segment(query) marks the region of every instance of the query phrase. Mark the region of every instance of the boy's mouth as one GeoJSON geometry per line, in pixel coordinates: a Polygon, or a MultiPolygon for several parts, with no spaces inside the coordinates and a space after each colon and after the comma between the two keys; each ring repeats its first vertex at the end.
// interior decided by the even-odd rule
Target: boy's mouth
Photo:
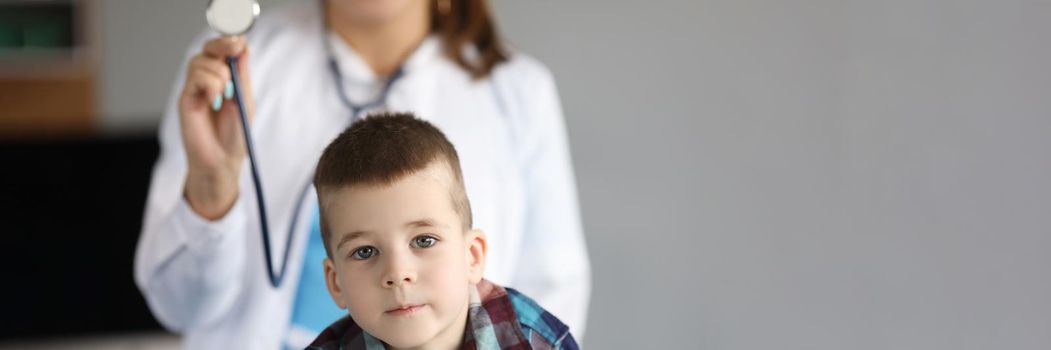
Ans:
{"type": "Polygon", "coordinates": [[[427,304],[404,304],[389,310],[385,311],[386,314],[395,316],[410,315],[417,312],[427,304]]]}

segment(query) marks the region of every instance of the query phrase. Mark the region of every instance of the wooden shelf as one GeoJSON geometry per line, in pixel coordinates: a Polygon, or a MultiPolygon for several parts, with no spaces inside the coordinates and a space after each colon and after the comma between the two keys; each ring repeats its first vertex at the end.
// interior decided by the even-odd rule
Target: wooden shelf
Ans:
{"type": "Polygon", "coordinates": [[[93,132],[96,112],[96,80],[98,76],[96,9],[95,1],[88,0],[54,0],[46,1],[9,0],[0,2],[0,138],[19,138],[52,135],[84,134],[93,132]]]}

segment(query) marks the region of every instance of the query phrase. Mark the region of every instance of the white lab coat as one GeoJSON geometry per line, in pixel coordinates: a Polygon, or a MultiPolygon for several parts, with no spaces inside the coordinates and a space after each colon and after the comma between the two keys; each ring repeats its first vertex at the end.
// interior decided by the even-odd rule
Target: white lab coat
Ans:
{"type": "MultiPolygon", "coordinates": [[[[264,260],[254,191],[247,163],[240,176],[240,194],[233,208],[223,218],[210,223],[192,212],[182,194],[188,164],[178,124],[177,99],[183,83],[185,64],[175,83],[159,132],[161,153],[154,170],[135,260],[135,279],[155,317],[168,329],[183,335],[186,349],[244,348],[249,349],[277,349],[288,335],[289,319],[303,257],[314,197],[312,189],[300,211],[292,213],[303,187],[308,184],[321,151],[350,121],[350,111],[340,102],[333,77],[327,65],[323,40],[333,38],[323,28],[319,1],[293,1],[262,16],[247,37],[252,56],[249,67],[258,107],[252,128],[270,221],[272,253],[278,266],[293,215],[298,215],[285,282],[277,290],[270,286],[264,260]]],[[[590,290],[590,269],[579,216],[575,184],[561,108],[551,73],[537,61],[518,52],[488,78],[477,82],[440,52],[438,40],[432,36],[411,55],[404,66],[405,76],[393,85],[387,103],[391,110],[412,112],[440,127],[458,150],[476,227],[487,232],[489,247],[485,278],[523,291],[568,324],[579,339],[583,333],[590,290]]],[[[336,40],[335,50],[347,90],[358,104],[369,99],[379,84],[368,67],[347,45],[336,40]]],[[[206,31],[189,48],[190,55],[198,51],[204,41],[217,35],[206,31]]]]}

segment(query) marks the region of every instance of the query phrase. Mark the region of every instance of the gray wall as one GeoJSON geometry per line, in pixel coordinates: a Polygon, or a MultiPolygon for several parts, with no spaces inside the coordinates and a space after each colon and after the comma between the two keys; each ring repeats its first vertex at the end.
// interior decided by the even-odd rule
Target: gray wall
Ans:
{"type": "MultiPolygon", "coordinates": [[[[568,121],[595,279],[586,346],[596,349],[1051,349],[1051,176],[1051,0],[891,0],[525,1],[493,0],[502,30],[515,44],[545,61],[556,74],[568,121]]],[[[187,41],[204,26],[196,1],[103,1],[106,20],[105,125],[155,125],[187,41]],[[129,19],[121,6],[149,10],[140,21],[129,19]]]]}

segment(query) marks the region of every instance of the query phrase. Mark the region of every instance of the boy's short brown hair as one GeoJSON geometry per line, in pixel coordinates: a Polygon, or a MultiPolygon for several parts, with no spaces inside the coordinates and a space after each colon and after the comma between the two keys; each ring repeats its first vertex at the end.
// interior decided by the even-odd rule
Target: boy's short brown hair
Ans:
{"type": "Polygon", "coordinates": [[[466,193],[458,156],[454,147],[440,130],[428,122],[417,118],[412,113],[382,113],[367,116],[340,134],[323,152],[316,169],[314,182],[320,204],[320,225],[326,253],[331,257],[330,241],[332,233],[327,223],[324,207],[324,198],[327,193],[343,188],[361,185],[370,186],[383,186],[392,184],[406,176],[423,170],[436,161],[447,165],[453,180],[453,186],[449,189],[453,207],[460,214],[464,230],[472,228],[471,208],[466,193]]]}

